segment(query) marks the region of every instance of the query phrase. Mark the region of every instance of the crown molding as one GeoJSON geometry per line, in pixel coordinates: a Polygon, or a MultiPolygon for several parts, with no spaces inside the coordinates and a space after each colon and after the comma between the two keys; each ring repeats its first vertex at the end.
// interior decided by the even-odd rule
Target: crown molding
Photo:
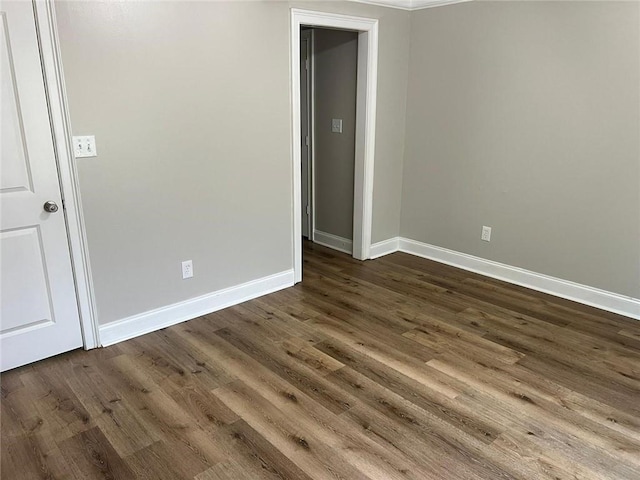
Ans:
{"type": "Polygon", "coordinates": [[[349,0],[349,1],[387,7],[409,11],[412,11],[429,8],[460,3],[466,3],[474,0],[349,0]]]}

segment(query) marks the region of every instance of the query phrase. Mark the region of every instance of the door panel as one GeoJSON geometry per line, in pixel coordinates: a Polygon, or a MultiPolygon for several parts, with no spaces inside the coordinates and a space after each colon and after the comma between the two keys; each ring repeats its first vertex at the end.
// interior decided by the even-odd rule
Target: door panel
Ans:
{"type": "Polygon", "coordinates": [[[2,175],[0,179],[0,188],[2,192],[10,191],[31,190],[31,181],[27,166],[25,142],[23,135],[24,130],[21,119],[20,111],[17,104],[17,88],[14,70],[10,55],[6,17],[3,12],[0,24],[0,66],[2,74],[1,93],[2,124],[0,141],[2,160],[2,175]]]}
{"type": "Polygon", "coordinates": [[[303,30],[301,34],[300,59],[300,77],[301,83],[300,87],[301,123],[301,163],[302,227],[302,236],[312,240],[311,213],[311,143],[312,137],[310,129],[310,74],[311,30],[303,30]]]}
{"type": "Polygon", "coordinates": [[[5,334],[48,322],[52,322],[53,314],[50,303],[51,296],[45,266],[44,252],[39,227],[29,227],[21,229],[0,232],[0,241],[2,249],[3,272],[12,272],[9,278],[3,278],[2,289],[3,298],[14,299],[20,298],[21,302],[2,302],[1,313],[2,322],[0,333],[5,334]]]}
{"type": "Polygon", "coordinates": [[[82,346],[82,338],[76,299],[62,202],[35,24],[33,5],[29,2],[0,2],[0,35],[2,114],[0,205],[0,285],[1,300],[0,319],[0,369],[5,370],[82,346]],[[56,202],[60,209],[54,213],[46,213],[42,208],[46,201],[56,202]]]}

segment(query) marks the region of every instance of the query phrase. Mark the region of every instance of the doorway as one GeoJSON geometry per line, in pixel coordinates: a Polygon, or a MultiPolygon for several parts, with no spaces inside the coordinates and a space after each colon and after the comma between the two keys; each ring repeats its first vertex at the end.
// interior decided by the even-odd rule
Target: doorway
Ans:
{"type": "Polygon", "coordinates": [[[292,77],[291,81],[293,130],[292,140],[293,196],[293,249],[294,277],[296,283],[302,281],[302,238],[303,234],[302,197],[302,176],[301,107],[300,87],[301,83],[301,49],[300,34],[302,26],[357,31],[358,45],[355,144],[353,215],[353,257],[360,260],[368,259],[371,241],[374,148],[375,144],[375,117],[377,76],[378,20],[297,9],[291,9],[291,67],[292,77]]]}
{"type": "Polygon", "coordinates": [[[353,229],[356,108],[358,33],[353,31],[321,28],[304,28],[301,32],[301,85],[301,126],[302,236],[313,242],[352,255],[353,229]]]}

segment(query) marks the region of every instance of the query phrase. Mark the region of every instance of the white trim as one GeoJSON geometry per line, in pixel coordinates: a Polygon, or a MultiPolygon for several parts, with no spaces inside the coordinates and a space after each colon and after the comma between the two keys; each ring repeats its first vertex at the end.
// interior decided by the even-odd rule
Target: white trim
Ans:
{"type": "Polygon", "coordinates": [[[292,231],[293,237],[293,260],[294,282],[302,282],[302,255],[301,194],[301,158],[300,135],[301,131],[300,110],[300,76],[299,72],[300,48],[299,34],[300,30],[300,22],[296,20],[295,15],[292,10],[290,38],[291,45],[291,70],[290,101],[292,108],[292,183],[293,227],[292,231]]]}
{"type": "Polygon", "coordinates": [[[291,286],[294,282],[293,270],[288,270],[221,290],[205,295],[146,312],[100,326],[100,337],[102,346],[107,346],[142,335],[211,313],[291,286]]]}
{"type": "Polygon", "coordinates": [[[395,237],[390,239],[375,243],[371,246],[370,253],[370,259],[374,259],[399,251],[399,237],[395,237]]]}
{"type": "Polygon", "coordinates": [[[442,263],[545,293],[574,301],[597,308],[640,320],[640,299],[622,295],[604,290],[519,268],[417,241],[401,237],[395,237],[372,245],[370,258],[373,259],[399,251],[442,263]]]}
{"type": "Polygon", "coordinates": [[[408,11],[412,11],[429,8],[473,1],[474,0],[348,0],[354,2],[386,7],[408,11]]]}
{"type": "Polygon", "coordinates": [[[373,199],[374,165],[377,78],[378,41],[378,23],[376,19],[370,29],[359,33],[358,38],[357,93],[356,106],[356,132],[354,178],[353,250],[353,257],[360,260],[368,259],[371,244],[373,199]]]}
{"type": "Polygon", "coordinates": [[[387,7],[401,10],[410,11],[413,9],[412,4],[412,0],[347,0],[356,3],[360,3],[372,5],[376,6],[387,7]]]}
{"type": "Polygon", "coordinates": [[[358,80],[358,102],[356,124],[356,148],[354,194],[354,230],[353,257],[360,259],[368,259],[371,239],[373,192],[377,74],[378,44],[378,20],[358,17],[296,9],[291,8],[291,56],[290,61],[291,69],[290,100],[292,108],[292,154],[293,254],[294,276],[296,284],[302,280],[301,192],[300,163],[301,159],[300,140],[300,81],[299,72],[300,50],[299,34],[301,26],[326,27],[359,31],[358,80]]]}
{"type": "Polygon", "coordinates": [[[353,242],[351,240],[325,232],[314,230],[314,243],[346,253],[350,255],[352,254],[353,246],[353,242]]]}
{"type": "Polygon", "coordinates": [[[58,38],[53,0],[37,0],[34,4],[46,89],[54,140],[54,146],[57,160],[64,206],[71,258],[75,282],[77,300],[85,349],[96,348],[99,344],[99,336],[92,278],[87,245],[77,172],[71,142],[71,132],[62,66],[58,38]]]}
{"type": "Polygon", "coordinates": [[[467,3],[475,0],[411,0],[412,2],[411,11],[419,10],[428,8],[437,7],[456,4],[461,3],[467,3]]]}
{"type": "Polygon", "coordinates": [[[629,317],[640,320],[640,300],[630,297],[538,273],[447,249],[404,238],[399,238],[399,250],[404,252],[470,271],[542,292],[629,317]]]}

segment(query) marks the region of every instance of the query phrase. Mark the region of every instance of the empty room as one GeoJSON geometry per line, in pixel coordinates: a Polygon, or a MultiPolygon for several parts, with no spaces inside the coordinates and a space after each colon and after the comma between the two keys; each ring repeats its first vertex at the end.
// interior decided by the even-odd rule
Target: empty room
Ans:
{"type": "Polygon", "coordinates": [[[1,0],[0,317],[0,475],[1,479],[334,480],[640,480],[640,1],[343,0],[204,0],[1,0]]]}

